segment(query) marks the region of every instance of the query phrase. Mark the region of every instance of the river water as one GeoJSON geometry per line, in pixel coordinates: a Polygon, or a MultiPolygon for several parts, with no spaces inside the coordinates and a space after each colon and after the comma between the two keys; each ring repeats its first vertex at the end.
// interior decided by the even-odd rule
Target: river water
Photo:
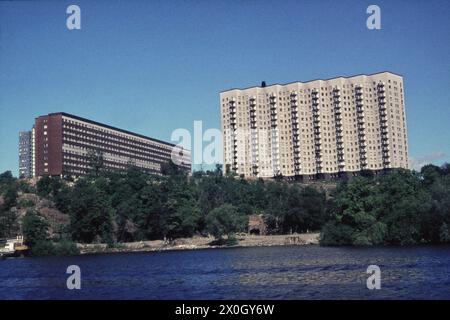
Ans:
{"type": "Polygon", "coordinates": [[[176,251],[40,258],[21,258],[0,260],[0,299],[450,299],[450,246],[420,246],[401,248],[333,248],[314,246],[287,246],[283,247],[271,247],[212,249],[189,251],[176,251]],[[81,290],[68,290],[66,284],[67,275],[66,270],[69,265],[78,265],[81,270],[81,290]],[[366,280],[370,275],[366,273],[368,265],[378,265],[381,271],[381,290],[367,290],[366,280]]]}

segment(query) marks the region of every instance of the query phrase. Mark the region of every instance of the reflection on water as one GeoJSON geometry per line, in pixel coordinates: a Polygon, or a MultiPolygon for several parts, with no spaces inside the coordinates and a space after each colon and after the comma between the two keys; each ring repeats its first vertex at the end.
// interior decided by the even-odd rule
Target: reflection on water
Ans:
{"type": "Polygon", "coordinates": [[[439,299],[450,299],[450,246],[425,246],[402,248],[324,248],[316,246],[219,249],[154,253],[117,254],[73,257],[9,259],[0,261],[0,299],[439,299]],[[79,265],[82,273],[82,290],[66,290],[66,267],[73,264],[79,265]],[[381,268],[381,290],[368,290],[366,286],[366,269],[373,263],[381,268]]]}

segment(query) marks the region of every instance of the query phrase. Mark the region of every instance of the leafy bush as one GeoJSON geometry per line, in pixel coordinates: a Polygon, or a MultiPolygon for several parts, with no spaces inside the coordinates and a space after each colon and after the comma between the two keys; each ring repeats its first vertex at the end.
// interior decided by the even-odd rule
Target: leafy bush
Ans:
{"type": "Polygon", "coordinates": [[[398,245],[411,245],[423,242],[446,242],[450,240],[447,225],[450,221],[450,178],[447,167],[440,168],[429,165],[424,167],[422,174],[401,169],[395,170],[387,175],[376,178],[372,177],[359,177],[347,182],[340,183],[334,193],[330,209],[332,214],[331,221],[322,228],[321,245],[353,245],[364,246],[385,244],[398,245]]]}
{"type": "Polygon", "coordinates": [[[25,240],[25,242],[28,246],[33,247],[38,243],[43,246],[42,242],[48,241],[48,231],[49,225],[47,221],[42,217],[37,215],[34,210],[28,210],[24,218],[22,227],[23,233],[25,240]]]}
{"type": "Polygon", "coordinates": [[[50,241],[46,240],[40,240],[36,242],[31,246],[31,255],[36,256],[51,256],[55,255],[56,251],[54,244],[50,241]]]}
{"type": "Polygon", "coordinates": [[[63,240],[54,244],[54,251],[55,255],[62,256],[78,255],[79,254],[79,250],[77,246],[74,242],[67,240],[63,240]]]}
{"type": "Polygon", "coordinates": [[[225,204],[211,211],[206,218],[207,230],[217,239],[221,240],[225,236],[232,238],[235,233],[245,230],[248,224],[248,220],[247,216],[240,212],[233,205],[225,204]]]}

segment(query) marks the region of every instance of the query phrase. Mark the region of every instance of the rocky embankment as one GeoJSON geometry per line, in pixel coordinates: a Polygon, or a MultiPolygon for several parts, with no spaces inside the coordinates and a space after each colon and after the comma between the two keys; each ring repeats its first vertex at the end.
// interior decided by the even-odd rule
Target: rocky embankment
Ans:
{"type": "MultiPolygon", "coordinates": [[[[133,242],[127,243],[121,243],[114,247],[109,247],[105,244],[77,244],[81,254],[111,253],[128,252],[143,252],[177,250],[189,250],[215,248],[230,248],[227,246],[215,246],[210,244],[215,240],[211,237],[194,237],[192,238],[184,238],[178,239],[172,242],[165,242],[161,240],[133,242]]],[[[258,247],[296,245],[303,245],[318,244],[319,233],[310,233],[306,234],[278,235],[267,235],[263,236],[249,235],[238,235],[238,243],[231,247],[258,247]]]]}

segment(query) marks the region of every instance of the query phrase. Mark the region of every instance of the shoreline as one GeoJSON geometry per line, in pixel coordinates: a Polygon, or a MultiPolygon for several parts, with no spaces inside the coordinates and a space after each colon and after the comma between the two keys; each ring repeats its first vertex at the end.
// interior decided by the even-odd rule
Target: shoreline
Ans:
{"type": "Polygon", "coordinates": [[[314,245],[318,245],[319,233],[308,233],[304,234],[274,235],[240,235],[236,237],[238,241],[236,245],[229,246],[223,245],[209,245],[215,238],[197,236],[190,238],[183,238],[177,239],[170,243],[158,240],[121,243],[114,247],[108,247],[107,244],[76,244],[80,252],[79,255],[99,254],[120,253],[151,252],[174,251],[213,249],[242,248],[247,247],[295,246],[314,245]]]}

